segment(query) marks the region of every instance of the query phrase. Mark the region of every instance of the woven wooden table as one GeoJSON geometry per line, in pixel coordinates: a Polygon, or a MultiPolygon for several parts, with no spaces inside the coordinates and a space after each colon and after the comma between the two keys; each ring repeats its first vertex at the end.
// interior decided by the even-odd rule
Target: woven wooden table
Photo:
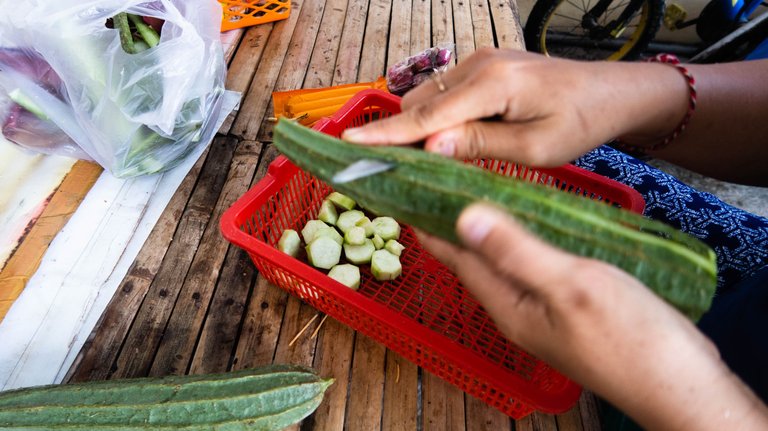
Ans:
{"type": "Polygon", "coordinates": [[[523,45],[517,6],[507,0],[317,0],[293,3],[289,19],[239,31],[238,40],[226,53],[230,62],[227,88],[244,93],[240,110],[229,117],[218,136],[180,186],[69,372],[68,381],[78,381],[175,374],[218,372],[275,363],[311,365],[323,375],[337,378],[318,410],[300,426],[305,430],[412,430],[599,430],[595,398],[587,392],[573,409],[561,415],[533,414],[517,422],[423,370],[377,343],[329,318],[313,337],[320,320],[315,310],[262,279],[245,253],[222,238],[218,223],[223,212],[262,177],[277,154],[271,142],[271,92],[370,81],[382,76],[387,65],[438,43],[455,42],[459,62],[479,47],[494,46],[520,49],[523,45]],[[290,343],[309,321],[308,331],[290,343]]]}

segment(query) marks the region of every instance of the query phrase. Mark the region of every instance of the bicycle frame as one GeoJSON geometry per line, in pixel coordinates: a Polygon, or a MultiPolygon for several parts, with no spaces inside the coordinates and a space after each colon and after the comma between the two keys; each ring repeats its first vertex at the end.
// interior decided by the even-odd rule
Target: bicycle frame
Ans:
{"type": "Polygon", "coordinates": [[[726,16],[730,22],[737,23],[743,23],[747,21],[749,16],[751,15],[762,2],[762,0],[750,0],[746,1],[742,0],[712,0],[717,2],[719,10],[725,18],[726,16]]]}

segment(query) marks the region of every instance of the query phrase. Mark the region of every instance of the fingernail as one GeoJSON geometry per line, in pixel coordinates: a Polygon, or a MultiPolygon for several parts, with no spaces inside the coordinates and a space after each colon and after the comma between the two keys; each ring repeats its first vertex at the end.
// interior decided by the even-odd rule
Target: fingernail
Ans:
{"type": "Polygon", "coordinates": [[[437,150],[442,155],[449,157],[453,157],[455,153],[456,143],[454,139],[450,138],[446,138],[439,142],[437,150]]]}
{"type": "Polygon", "coordinates": [[[465,244],[474,247],[479,246],[485,239],[494,227],[501,217],[498,212],[485,206],[473,205],[463,211],[460,216],[457,222],[457,232],[459,236],[465,244]]]}
{"type": "Polygon", "coordinates": [[[342,139],[350,141],[356,141],[360,140],[364,138],[364,131],[359,128],[354,128],[346,129],[342,134],[342,139]]]}

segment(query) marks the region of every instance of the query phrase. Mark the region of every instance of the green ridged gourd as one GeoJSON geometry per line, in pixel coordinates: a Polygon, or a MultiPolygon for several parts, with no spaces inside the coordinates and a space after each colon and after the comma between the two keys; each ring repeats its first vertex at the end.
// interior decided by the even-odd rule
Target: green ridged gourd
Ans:
{"type": "Polygon", "coordinates": [[[352,144],[281,118],[274,130],[274,144],[292,162],[373,212],[392,216],[397,220],[454,243],[458,243],[455,228],[457,218],[463,209],[474,202],[485,201],[501,207],[532,232],[549,243],[576,254],[605,261],[622,269],[637,278],[673,306],[695,321],[709,308],[716,286],[716,262],[714,252],[700,240],[664,224],[631,212],[546,186],[504,176],[476,166],[417,149],[401,146],[368,146],[352,144]],[[332,183],[333,175],[360,159],[373,159],[396,163],[396,167],[388,171],[341,184],[332,183]]]}

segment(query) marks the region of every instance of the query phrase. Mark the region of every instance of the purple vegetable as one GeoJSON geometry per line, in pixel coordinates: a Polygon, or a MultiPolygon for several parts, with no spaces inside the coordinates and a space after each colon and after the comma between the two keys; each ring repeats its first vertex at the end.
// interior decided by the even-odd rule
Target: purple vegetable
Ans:
{"type": "MultiPolygon", "coordinates": [[[[7,112],[0,112],[2,120],[2,127],[0,131],[5,138],[18,145],[38,152],[64,154],[72,157],[90,159],[75,143],[70,137],[51,121],[43,119],[16,103],[10,103],[7,107],[7,112]]],[[[15,71],[58,98],[62,99],[63,84],[60,78],[47,62],[35,52],[30,50],[0,48],[0,68],[15,71]]]]}
{"type": "Polygon", "coordinates": [[[417,73],[433,69],[434,65],[432,55],[429,55],[426,51],[413,57],[415,59],[411,65],[411,70],[415,73],[417,73]]]}
{"type": "Polygon", "coordinates": [[[387,76],[387,87],[390,92],[397,95],[402,95],[413,86],[413,73],[409,67],[396,67],[394,66],[389,69],[387,76]]]}
{"type": "Polygon", "coordinates": [[[452,56],[452,51],[448,49],[439,49],[435,61],[437,67],[441,67],[446,66],[450,63],[452,56]]]}
{"type": "Polygon", "coordinates": [[[60,95],[62,84],[61,78],[58,75],[44,59],[34,51],[21,49],[9,48],[0,48],[0,70],[4,69],[13,70],[25,76],[42,88],[56,95],[60,95]]]}
{"type": "Polygon", "coordinates": [[[41,119],[17,104],[12,104],[2,126],[2,133],[5,138],[19,146],[39,152],[65,155],[75,158],[90,160],[91,158],[80,149],[73,140],[51,121],[41,119]]]}
{"type": "Polygon", "coordinates": [[[416,87],[429,80],[433,73],[434,72],[425,72],[414,75],[412,82],[413,83],[413,87],[416,87]]]}
{"type": "Polygon", "coordinates": [[[452,56],[452,50],[444,48],[432,47],[406,59],[397,63],[388,69],[386,77],[389,91],[397,95],[401,95],[427,80],[432,73],[438,69],[446,66],[450,63],[452,56]]]}

